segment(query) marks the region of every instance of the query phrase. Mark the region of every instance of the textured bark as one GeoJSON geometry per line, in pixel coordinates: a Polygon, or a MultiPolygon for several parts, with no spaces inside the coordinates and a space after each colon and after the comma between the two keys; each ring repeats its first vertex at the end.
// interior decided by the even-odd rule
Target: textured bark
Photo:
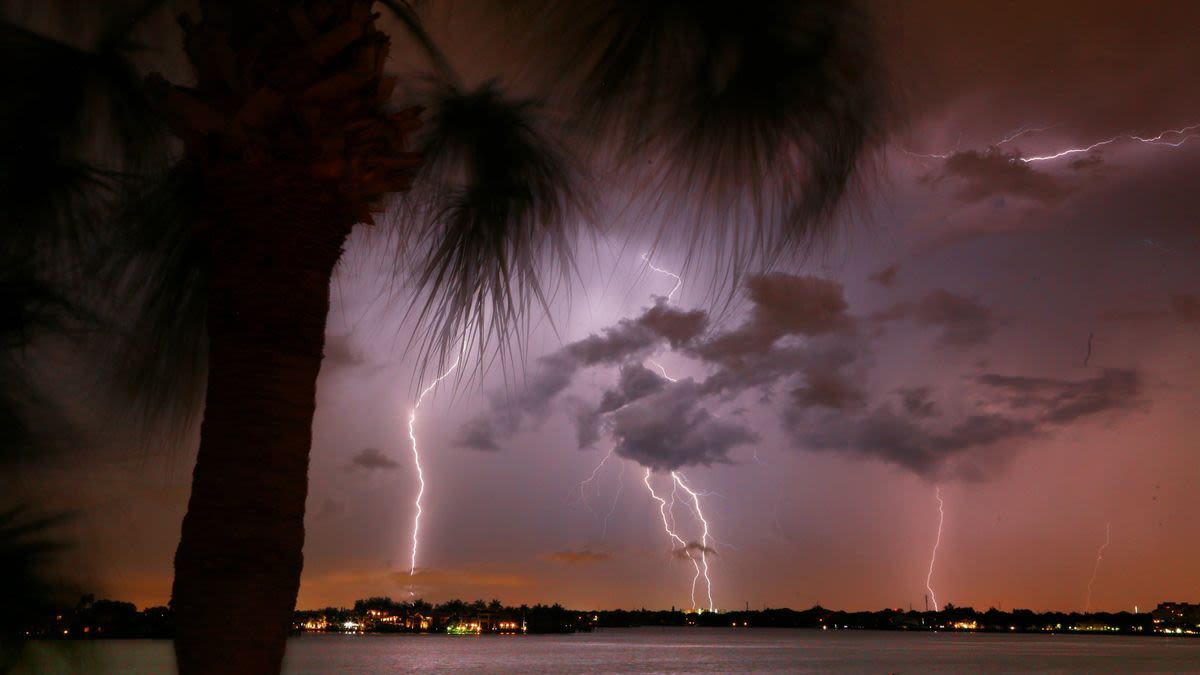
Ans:
{"type": "Polygon", "coordinates": [[[382,75],[389,41],[375,29],[370,0],[207,0],[199,23],[182,16],[187,54],[196,72],[196,86],[185,89],[153,76],[148,84],[185,146],[185,160],[196,169],[202,203],[195,234],[210,246],[208,327],[210,356],[206,405],[192,492],[176,557],[172,601],[177,623],[176,652],[180,675],[279,673],[302,571],[303,521],[316,380],[321,361],[332,271],[353,224],[368,221],[383,194],[406,189],[420,159],[406,150],[407,135],[416,125],[417,110],[393,112],[384,107],[395,82],[382,75]]]}
{"type": "Polygon", "coordinates": [[[331,274],[350,226],[330,228],[331,213],[309,194],[297,193],[287,200],[249,176],[243,185],[207,190],[224,198],[207,218],[234,218],[220,223],[221,237],[212,244],[213,265],[208,314],[210,369],[200,449],[193,477],[192,491],[175,560],[176,576],[171,600],[179,624],[176,651],[181,675],[221,673],[275,673],[280,669],[302,571],[303,524],[316,380],[321,362],[331,274]]]}

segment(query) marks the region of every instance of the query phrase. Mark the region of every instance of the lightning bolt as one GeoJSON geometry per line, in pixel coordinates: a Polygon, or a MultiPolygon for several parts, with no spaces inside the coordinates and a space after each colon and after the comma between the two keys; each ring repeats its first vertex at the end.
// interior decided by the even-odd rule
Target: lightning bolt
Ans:
{"type": "MultiPolygon", "coordinates": [[[[682,475],[674,471],[670,472],[672,489],[670,503],[658,495],[651,484],[651,470],[646,468],[643,478],[643,482],[652,499],[658,503],[663,529],[672,545],[678,545],[679,549],[693,565],[694,573],[691,586],[691,602],[693,608],[698,608],[696,591],[700,578],[704,577],[708,611],[715,611],[710,570],[707,554],[711,549],[709,544],[711,537],[709,523],[703,511],[700,498],[705,495],[690,488],[682,475]],[[692,509],[702,526],[698,556],[693,550],[695,544],[690,544],[676,532],[674,510],[677,492],[680,488],[691,497],[692,509]]],[[[640,257],[652,271],[674,278],[675,284],[666,297],[667,304],[671,303],[683,284],[679,275],[654,265],[646,253],[640,257]]],[[[596,480],[599,472],[614,453],[611,449],[593,470],[590,476],[579,484],[581,495],[586,505],[586,486],[596,480]]],[[[624,464],[618,478],[618,486],[608,513],[605,518],[603,533],[607,532],[608,522],[615,510],[623,483],[622,479],[624,464]]],[[[661,364],[651,359],[647,359],[648,363],[658,370],[664,379],[673,383],[679,380],[671,376],[661,364]]]]}
{"type": "Polygon", "coordinates": [[[712,594],[712,585],[707,558],[709,535],[709,524],[701,509],[699,494],[692,490],[683,480],[678,472],[673,471],[670,475],[676,485],[684,490],[692,497],[695,513],[703,525],[700,553],[700,558],[707,589],[708,608],[710,612],[715,610],[712,594]]]}
{"type": "Polygon", "coordinates": [[[995,143],[996,146],[1003,145],[1023,136],[1027,134],[1047,131],[1055,128],[1055,125],[1045,127],[1031,127],[1023,126],[1008,136],[995,143]]]}
{"type": "Polygon", "coordinates": [[[944,519],[944,503],[940,493],[940,487],[935,488],[935,496],[939,505],[939,519],[938,523],[937,536],[933,547],[927,575],[926,586],[932,600],[934,612],[939,611],[939,607],[936,599],[936,595],[932,586],[932,580],[937,554],[940,544],[944,519]]]}
{"type": "Polygon", "coordinates": [[[1090,609],[1093,588],[1103,556],[1103,552],[1111,544],[1111,522],[1106,523],[1106,531],[1105,542],[1098,550],[1092,574],[1087,586],[1087,592],[1084,613],[1088,613],[1090,609]]]}
{"type": "Polygon", "coordinates": [[[668,375],[664,367],[660,364],[652,359],[647,359],[648,362],[657,368],[660,372],[663,378],[673,383],[678,382],[678,379],[672,377],[668,375]]]}
{"type": "MultiPolygon", "coordinates": [[[[675,531],[672,524],[669,524],[667,515],[668,509],[666,500],[657,495],[650,483],[651,470],[646,468],[643,481],[652,498],[658,502],[664,530],[672,542],[679,544],[680,548],[692,563],[695,570],[695,575],[692,582],[691,595],[692,608],[696,607],[696,587],[702,572],[699,564],[685,540],[680,537],[675,531]]],[[[672,511],[671,519],[672,523],[674,519],[672,511]]],[[[675,501],[672,497],[672,506],[675,501]]]]}
{"type": "MultiPolygon", "coordinates": [[[[678,543],[693,565],[695,573],[693,577],[691,589],[691,602],[693,608],[697,608],[696,589],[701,575],[705,580],[708,611],[716,611],[712,593],[712,583],[707,555],[709,549],[709,524],[703,512],[700,501],[700,494],[692,490],[677,471],[673,471],[669,474],[672,480],[672,488],[670,505],[654,491],[650,483],[650,469],[646,469],[643,481],[652,498],[658,502],[664,530],[671,541],[678,543]],[[699,557],[693,553],[691,546],[676,533],[675,526],[674,510],[677,489],[682,489],[689,494],[692,499],[695,513],[702,525],[699,557]]],[[[654,265],[647,254],[643,253],[641,258],[651,270],[669,277],[675,280],[675,284],[666,297],[668,305],[682,286],[682,278],[677,274],[654,265]]],[[[651,358],[646,361],[657,369],[664,379],[673,383],[678,382],[677,378],[670,376],[662,365],[651,358]]]]}
{"type": "Polygon", "coordinates": [[[445,371],[422,390],[410,412],[408,422],[408,430],[419,486],[415,501],[415,512],[413,524],[411,543],[410,577],[415,574],[419,543],[420,520],[423,513],[422,500],[426,487],[415,428],[418,410],[426,396],[457,368],[461,355],[454,359],[453,363],[445,371]]]}
{"type": "Polygon", "coordinates": [[[602,532],[602,540],[606,538],[609,521],[616,509],[619,498],[623,488],[623,479],[625,464],[622,463],[619,470],[617,487],[614,493],[609,510],[605,517],[602,532]]]}
{"type": "Polygon", "coordinates": [[[591,505],[587,498],[587,493],[586,486],[595,482],[597,495],[599,494],[599,485],[596,481],[599,472],[607,462],[613,456],[613,451],[611,448],[608,452],[595,467],[589,477],[579,483],[580,495],[581,500],[588,509],[592,511],[591,505]]]}
{"type": "Polygon", "coordinates": [[[675,279],[676,283],[666,297],[667,303],[671,304],[674,294],[682,287],[682,280],[680,276],[667,270],[655,266],[650,260],[648,254],[643,253],[641,257],[650,269],[656,272],[666,275],[675,279]]]}
{"type": "Polygon", "coordinates": [[[1118,135],[1083,147],[1068,148],[1048,155],[1018,158],[1021,162],[1028,163],[1055,160],[1063,157],[1087,152],[1122,140],[1153,145],[1164,145],[1172,147],[1180,147],[1189,140],[1200,136],[1198,133],[1191,133],[1200,128],[1200,124],[1195,124],[1177,129],[1171,129],[1163,131],[1152,137],[1145,137],[1129,134],[1118,135]],[[1170,136],[1173,140],[1166,140],[1170,136]]]}
{"type": "MultiPolygon", "coordinates": [[[[1124,141],[1152,145],[1167,146],[1177,148],[1182,146],[1190,140],[1200,137],[1200,123],[1174,129],[1167,129],[1153,136],[1146,137],[1133,134],[1120,134],[1083,146],[1067,148],[1050,154],[1026,157],[1014,157],[1011,161],[1018,161],[1026,164],[1056,160],[1065,157],[1089,152],[1098,148],[1124,141]]],[[[1022,127],[993,144],[996,147],[1009,143],[1027,134],[1049,130],[1056,127],[1022,127]]],[[[957,150],[943,153],[918,153],[905,149],[900,150],[913,157],[928,159],[947,159],[957,152],[957,150]]]]}

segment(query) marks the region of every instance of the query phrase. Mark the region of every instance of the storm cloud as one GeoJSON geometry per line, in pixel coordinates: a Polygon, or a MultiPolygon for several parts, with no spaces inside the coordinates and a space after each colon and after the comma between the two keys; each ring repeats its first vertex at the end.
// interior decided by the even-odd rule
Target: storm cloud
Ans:
{"type": "Polygon", "coordinates": [[[578,550],[568,549],[553,552],[547,556],[549,560],[568,565],[592,564],[605,561],[611,557],[608,553],[593,551],[589,549],[580,549],[578,550]]]}
{"type": "MultiPolygon", "coordinates": [[[[935,425],[929,421],[935,410],[930,388],[902,389],[902,408],[898,410],[888,401],[861,415],[807,416],[799,406],[785,413],[785,428],[807,448],[819,451],[838,451],[891,463],[928,478],[944,478],[948,464],[968,454],[998,447],[1015,452],[1027,441],[1049,436],[1061,428],[1102,414],[1132,411],[1143,405],[1141,376],[1136,371],[1109,369],[1090,379],[1068,380],[987,373],[974,378],[975,388],[950,394],[960,399],[969,393],[982,399],[975,409],[949,425],[935,425]]],[[[976,473],[955,472],[960,477],[978,480],[990,477],[976,473]]]]}
{"type": "MultiPolygon", "coordinates": [[[[457,444],[464,448],[485,451],[499,450],[498,431],[504,428],[509,435],[520,428],[530,416],[543,420],[547,415],[552,401],[566,390],[581,369],[596,366],[616,366],[647,355],[664,342],[676,347],[683,347],[697,338],[707,327],[707,314],[701,310],[684,311],[668,306],[661,299],[635,319],[622,319],[616,324],[563,347],[537,360],[533,373],[519,388],[515,395],[505,391],[492,392],[489,396],[488,410],[480,417],[466,423],[458,436],[457,444]]],[[[585,424],[588,412],[576,412],[581,424],[585,424]]]]}
{"type": "Polygon", "coordinates": [[[612,436],[615,442],[614,453],[656,471],[669,471],[692,465],[707,465],[730,462],[730,453],[735,447],[759,441],[759,436],[741,424],[715,416],[700,405],[699,386],[688,378],[671,384],[662,391],[616,410],[612,415],[612,436]]]}
{"type": "Polygon", "coordinates": [[[949,180],[957,186],[956,197],[964,203],[977,203],[993,198],[1013,196],[1048,205],[1061,201],[1070,192],[1059,178],[1035,169],[1028,163],[1021,161],[1021,154],[1014,152],[1005,152],[992,147],[984,151],[968,150],[953,153],[946,158],[940,173],[927,178],[927,182],[936,185],[949,180]]]}
{"type": "Polygon", "coordinates": [[[969,347],[987,343],[996,331],[992,311],[973,299],[942,289],[938,289],[930,292],[915,303],[899,303],[871,316],[877,321],[883,322],[907,318],[919,325],[936,327],[940,329],[938,340],[942,345],[956,347],[969,347]]]}
{"type": "Polygon", "coordinates": [[[784,336],[818,336],[850,329],[854,325],[847,313],[848,306],[840,283],[818,277],[773,273],[750,278],[746,284],[747,295],[752,304],[748,318],[736,329],[716,336],[697,347],[694,351],[703,360],[720,363],[748,355],[765,353],[784,336]]]}
{"type": "Polygon", "coordinates": [[[348,469],[361,469],[369,471],[384,470],[393,470],[399,467],[399,463],[377,448],[369,447],[360,451],[351,457],[348,464],[348,469]]]}

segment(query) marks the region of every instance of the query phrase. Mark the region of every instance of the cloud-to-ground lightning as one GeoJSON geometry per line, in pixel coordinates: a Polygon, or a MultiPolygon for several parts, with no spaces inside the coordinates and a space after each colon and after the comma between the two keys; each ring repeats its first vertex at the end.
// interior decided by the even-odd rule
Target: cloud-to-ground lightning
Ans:
{"type": "Polygon", "coordinates": [[[932,585],[932,579],[936,562],[937,553],[940,546],[944,521],[944,502],[940,492],[940,487],[935,488],[935,496],[938,502],[939,519],[936,539],[933,548],[927,574],[926,587],[932,601],[934,611],[939,611],[939,606],[936,599],[936,595],[932,585]]]}
{"type": "Polygon", "coordinates": [[[702,572],[699,563],[689,547],[687,542],[676,533],[673,526],[673,511],[669,522],[667,501],[657,495],[650,483],[651,470],[646,468],[643,481],[652,498],[659,503],[660,514],[662,518],[663,528],[672,542],[679,544],[681,550],[693,564],[695,572],[692,583],[691,592],[691,607],[696,608],[696,587],[702,572]]]}
{"type": "Polygon", "coordinates": [[[683,480],[677,471],[670,474],[675,483],[692,497],[695,512],[703,527],[700,543],[700,559],[706,584],[708,607],[709,612],[715,610],[712,594],[712,584],[707,557],[709,549],[709,524],[702,511],[698,492],[693,491],[683,480]]]}
{"type": "Polygon", "coordinates": [[[1093,588],[1103,556],[1104,551],[1111,543],[1111,523],[1106,523],[1106,529],[1105,540],[1098,550],[1092,574],[1087,586],[1084,614],[1090,611],[1093,588]]]}
{"type": "MultiPolygon", "coordinates": [[[[669,473],[672,488],[670,502],[658,495],[651,484],[651,469],[646,468],[643,482],[652,499],[658,503],[663,528],[673,546],[678,545],[677,555],[685,556],[692,563],[694,572],[691,587],[691,606],[702,611],[715,611],[712,580],[709,567],[708,554],[712,549],[710,545],[711,535],[708,521],[702,510],[701,499],[706,493],[697,492],[688,485],[685,478],[675,471],[669,473]],[[690,508],[702,526],[700,541],[690,543],[677,533],[674,511],[678,489],[685,491],[691,498],[690,508]],[[705,581],[707,609],[698,605],[696,591],[702,576],[705,581]]],[[[670,304],[682,285],[682,278],[676,274],[653,264],[646,253],[640,257],[651,270],[671,278],[676,282],[664,299],[670,304]]],[[[614,453],[611,449],[591,472],[590,476],[579,484],[581,495],[587,506],[586,491],[587,485],[596,481],[600,471],[614,453]]],[[[621,490],[620,473],[612,504],[604,520],[604,534],[606,534],[609,520],[614,512],[621,490]]],[[[672,383],[679,382],[678,378],[672,377],[661,364],[652,359],[646,359],[648,363],[656,369],[664,379],[672,383]]]]}
{"type": "Polygon", "coordinates": [[[422,500],[426,487],[415,428],[417,413],[425,397],[456,369],[462,356],[456,358],[446,370],[421,391],[416,401],[410,411],[408,422],[408,432],[418,480],[418,491],[414,501],[415,505],[415,512],[412,531],[410,567],[410,576],[415,575],[419,543],[420,520],[423,513],[422,500]]]}
{"type": "MultiPolygon", "coordinates": [[[[699,563],[691,551],[691,545],[685,543],[683,548],[695,566],[696,574],[693,579],[692,598],[692,606],[696,608],[695,593],[695,585],[702,574],[705,580],[708,611],[715,611],[712,590],[712,582],[709,568],[708,553],[711,549],[709,545],[709,524],[702,510],[699,494],[690,488],[678,472],[673,471],[669,474],[673,482],[671,508],[672,525],[668,525],[665,513],[666,503],[654,493],[649,484],[649,469],[647,471],[645,482],[653,498],[660,503],[664,526],[671,537],[682,542],[673,529],[673,509],[675,501],[675,487],[681,488],[691,496],[694,512],[702,525],[702,533],[699,545],[699,563]]],[[[675,280],[675,284],[666,297],[667,304],[671,303],[675,294],[679,291],[682,285],[682,279],[679,275],[654,265],[647,254],[643,254],[642,259],[651,270],[669,277],[675,280]]],[[[678,382],[677,378],[670,376],[662,365],[652,359],[647,359],[649,363],[658,369],[663,378],[672,383],[678,382]]]]}

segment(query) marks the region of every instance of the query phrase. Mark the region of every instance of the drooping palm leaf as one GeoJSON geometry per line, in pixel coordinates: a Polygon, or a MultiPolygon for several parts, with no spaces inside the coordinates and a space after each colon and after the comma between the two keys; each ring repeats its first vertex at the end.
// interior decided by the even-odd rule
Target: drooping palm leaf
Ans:
{"type": "Polygon", "coordinates": [[[426,29],[417,10],[416,4],[410,0],[378,0],[380,4],[388,9],[400,22],[408,33],[417,43],[442,81],[448,83],[459,84],[459,77],[450,65],[448,60],[442,50],[432,38],[426,29]]]}
{"type": "Polygon", "coordinates": [[[667,234],[677,234],[710,256],[722,250],[735,264],[748,258],[769,258],[822,235],[867,154],[880,141],[888,120],[887,96],[869,19],[852,0],[764,0],[736,4],[714,0],[583,0],[579,2],[522,4],[518,6],[538,37],[534,54],[559,97],[573,105],[588,137],[596,140],[602,155],[619,166],[641,221],[659,222],[667,234]]]}
{"type": "Polygon", "coordinates": [[[131,401],[137,422],[165,429],[175,440],[190,430],[200,407],[207,373],[206,320],[209,249],[194,230],[198,198],[193,166],[181,164],[133,193],[114,217],[114,246],[106,251],[107,260],[100,262],[102,287],[112,289],[112,297],[102,310],[116,338],[110,341],[110,364],[106,375],[123,387],[122,401],[131,401]]]}
{"type": "Polygon", "coordinates": [[[547,131],[538,106],[532,101],[507,99],[497,83],[490,82],[470,92],[444,84],[435,89],[421,134],[420,148],[425,161],[404,216],[411,237],[409,257],[417,265],[416,284],[425,291],[417,322],[428,339],[424,350],[445,353],[459,345],[481,349],[493,341],[503,346],[512,328],[520,326],[532,304],[547,304],[546,279],[571,270],[575,227],[585,220],[589,201],[564,150],[547,131]]]}
{"type": "MultiPolygon", "coordinates": [[[[62,334],[66,326],[87,328],[86,350],[114,349],[134,353],[125,346],[132,342],[144,357],[162,352],[162,342],[147,350],[147,338],[114,329],[134,321],[133,302],[114,302],[122,290],[104,270],[122,262],[114,253],[147,248],[129,237],[133,229],[114,227],[131,202],[145,214],[158,202],[141,199],[166,166],[173,147],[167,129],[147,95],[135,58],[146,49],[135,37],[142,20],[165,3],[161,0],[114,3],[101,13],[103,20],[78,44],[41,35],[9,21],[0,21],[0,80],[11,94],[0,100],[0,143],[12,150],[0,156],[0,263],[6,271],[0,302],[0,314],[6,319],[0,346],[16,349],[32,341],[40,331],[62,334]],[[122,317],[111,312],[113,305],[121,307],[122,317]]],[[[36,395],[37,385],[19,362],[0,353],[5,362],[5,399],[16,402],[36,395]]],[[[14,429],[31,427],[15,407],[6,405],[4,417],[14,429]]],[[[158,389],[151,389],[134,400],[160,400],[158,389]]],[[[31,448],[39,444],[26,434],[20,447],[31,448]]],[[[173,261],[166,261],[157,269],[174,274],[173,261]]]]}
{"type": "Polygon", "coordinates": [[[152,167],[161,167],[169,150],[167,131],[146,97],[141,77],[132,59],[142,47],[130,36],[139,18],[161,2],[148,2],[131,13],[117,12],[100,34],[94,47],[81,47],[42,36],[7,21],[0,21],[0,80],[8,93],[0,104],[0,139],[7,151],[0,160],[0,225],[9,236],[77,237],[97,223],[113,199],[120,180],[152,167]]]}

